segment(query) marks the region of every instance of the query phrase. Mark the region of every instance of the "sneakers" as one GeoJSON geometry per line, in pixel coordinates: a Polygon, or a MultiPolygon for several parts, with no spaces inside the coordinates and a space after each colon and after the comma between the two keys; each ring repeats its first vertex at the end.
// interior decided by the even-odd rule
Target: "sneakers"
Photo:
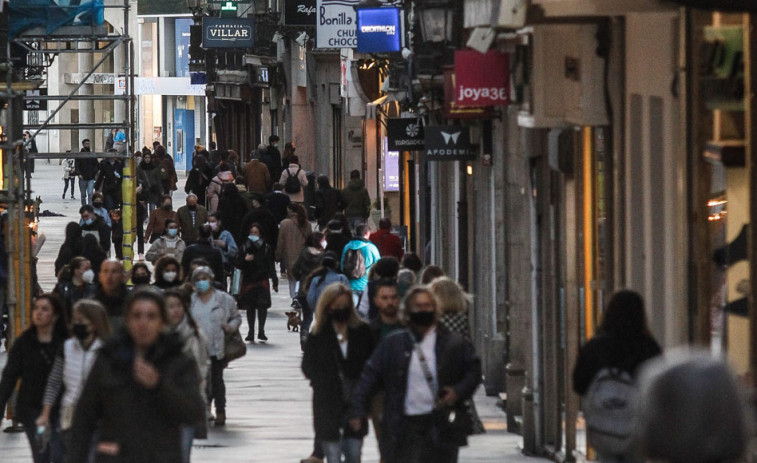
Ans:
{"type": "Polygon", "coordinates": [[[226,419],[225,410],[216,410],[215,426],[224,426],[225,424],[226,419]]]}
{"type": "Polygon", "coordinates": [[[213,415],[211,405],[208,405],[207,408],[207,413],[208,421],[215,421],[216,419],[215,415],[213,415]]]}
{"type": "Polygon", "coordinates": [[[267,336],[263,333],[259,333],[258,336],[258,340],[262,341],[266,341],[268,340],[267,336]]]}
{"type": "Polygon", "coordinates": [[[286,279],[287,277],[287,272],[286,270],[282,270],[281,273],[281,277],[282,279],[286,279]]]}

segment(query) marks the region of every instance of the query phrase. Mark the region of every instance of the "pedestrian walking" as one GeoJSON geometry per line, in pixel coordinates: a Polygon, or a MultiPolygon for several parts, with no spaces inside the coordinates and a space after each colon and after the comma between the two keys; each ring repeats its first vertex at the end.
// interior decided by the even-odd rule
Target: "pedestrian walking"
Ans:
{"type": "MultiPolygon", "coordinates": [[[[58,354],[68,336],[64,307],[57,294],[45,293],[35,299],[32,306],[31,324],[13,343],[0,379],[0,411],[4,410],[19,380],[22,380],[17,395],[14,411],[14,419],[22,423],[31,448],[34,463],[62,462],[62,454],[58,429],[58,413],[50,415],[50,425],[43,434],[49,436],[49,443],[43,447],[38,443],[36,420],[41,412],[46,382],[58,354]]],[[[5,413],[0,415],[1,422],[5,413]]]]}
{"type": "Polygon", "coordinates": [[[330,185],[329,178],[325,175],[319,175],[316,180],[318,188],[315,192],[315,215],[320,230],[326,229],[327,225],[337,212],[342,211],[347,205],[345,200],[341,192],[330,185]]]}
{"type": "Polygon", "coordinates": [[[341,268],[343,273],[348,277],[353,293],[353,298],[355,305],[359,305],[360,299],[368,283],[368,275],[373,265],[381,258],[378,250],[375,245],[368,240],[370,233],[369,227],[365,224],[360,224],[356,230],[353,238],[344,248],[341,258],[341,268]]]}
{"type": "Polygon", "coordinates": [[[278,279],[275,267],[274,252],[270,245],[264,240],[262,229],[259,224],[252,224],[249,230],[247,239],[243,244],[236,260],[236,266],[241,272],[241,278],[239,294],[239,306],[246,311],[249,331],[246,340],[254,343],[255,321],[257,315],[258,327],[257,337],[261,341],[269,340],[265,334],[265,325],[268,310],[271,306],[271,296],[270,289],[272,285],[274,291],[278,293],[278,279]]]}
{"type": "Polygon", "coordinates": [[[185,193],[196,195],[198,201],[201,206],[204,207],[206,203],[206,192],[213,177],[213,171],[206,157],[202,155],[198,155],[193,158],[193,166],[187,176],[187,179],[185,185],[185,193]]]}
{"type": "MultiPolygon", "coordinates": [[[[159,259],[164,256],[170,256],[180,261],[186,248],[186,244],[179,236],[179,228],[178,223],[173,219],[169,218],[165,220],[164,231],[160,237],[154,241],[145,256],[148,261],[154,264],[159,259]]],[[[157,214],[155,212],[150,220],[157,214]]]]}
{"type": "Polygon", "coordinates": [[[381,218],[378,225],[378,230],[370,235],[369,240],[374,243],[377,247],[381,256],[385,257],[389,256],[394,257],[399,261],[404,257],[404,250],[400,238],[391,232],[392,224],[391,220],[388,218],[381,218]]]}
{"type": "Polygon", "coordinates": [[[233,184],[235,176],[231,170],[230,164],[224,161],[220,165],[218,174],[214,177],[212,179],[207,189],[207,197],[208,211],[212,213],[218,209],[220,197],[224,184],[233,184]]]}
{"type": "Polygon", "coordinates": [[[129,292],[126,286],[126,274],[122,262],[114,259],[110,259],[103,262],[98,277],[98,283],[94,299],[101,303],[105,307],[108,314],[109,323],[113,331],[115,332],[122,328],[124,321],[124,302],[126,297],[129,292]]]}
{"type": "MultiPolygon", "coordinates": [[[[650,333],[647,324],[643,299],[637,292],[626,290],[616,292],[609,301],[597,334],[588,341],[580,350],[573,373],[573,388],[576,393],[585,397],[584,403],[591,403],[592,386],[598,379],[608,377],[624,377],[624,383],[632,383],[640,365],[661,353],[660,347],[650,333]]],[[[588,442],[596,447],[601,463],[607,463],[621,461],[630,463],[643,461],[631,434],[631,418],[630,411],[625,423],[613,423],[618,426],[612,430],[612,434],[618,434],[617,429],[625,429],[628,433],[622,436],[611,437],[610,442],[625,441],[624,449],[602,444],[608,442],[604,437],[609,430],[588,427],[588,442]]],[[[590,412],[586,414],[587,423],[592,423],[593,417],[590,412]]]]}
{"type": "Polygon", "coordinates": [[[290,165],[292,157],[295,153],[296,149],[293,142],[287,142],[284,146],[284,150],[281,156],[281,161],[282,169],[286,169],[290,165]]]}
{"type": "Polygon", "coordinates": [[[208,214],[206,208],[198,204],[199,198],[195,193],[189,193],[186,198],[186,204],[178,209],[177,215],[180,231],[180,235],[187,245],[194,243],[197,239],[199,228],[208,221],[208,214]]]}
{"type": "Polygon", "coordinates": [[[291,198],[283,192],[284,186],[280,183],[274,183],[272,189],[273,191],[265,195],[261,203],[265,205],[266,209],[271,212],[277,223],[278,224],[286,218],[288,213],[287,208],[291,202],[291,198]]]}
{"type": "Polygon", "coordinates": [[[304,188],[308,185],[308,181],[306,173],[299,164],[299,160],[296,155],[292,155],[289,159],[290,163],[287,168],[283,170],[278,182],[284,186],[284,192],[290,197],[291,202],[302,203],[304,202],[304,188]]]}
{"type": "Polygon", "coordinates": [[[141,289],[130,294],[126,302],[125,329],[120,331],[102,347],[88,378],[76,408],[71,433],[71,447],[67,454],[67,462],[87,462],[93,440],[96,434],[97,440],[94,448],[96,461],[163,462],[182,462],[181,431],[183,426],[192,425],[204,418],[204,406],[197,385],[200,380],[196,362],[182,353],[183,345],[177,336],[164,333],[168,320],[165,304],[160,294],[151,289],[141,289]]]}
{"type": "Polygon", "coordinates": [[[51,419],[58,403],[63,451],[70,447],[70,431],[76,406],[98,351],[111,333],[105,309],[99,302],[89,299],[83,299],[74,304],[72,318],[72,338],[67,339],[56,357],[45,388],[42,411],[36,421],[37,427],[47,427],[51,425],[51,419]]]}
{"type": "Polygon", "coordinates": [[[137,177],[143,188],[146,199],[146,205],[150,214],[160,204],[164,193],[159,166],[153,162],[153,156],[149,153],[143,153],[142,159],[137,168],[137,177]]]}
{"type": "Polygon", "coordinates": [[[81,228],[83,237],[90,235],[94,237],[101,248],[107,252],[110,248],[110,239],[111,231],[104,219],[95,213],[92,205],[87,204],[80,207],[79,212],[80,216],[80,220],[79,224],[81,228]]]}
{"type": "MultiPolygon", "coordinates": [[[[76,199],[74,196],[74,190],[76,179],[78,175],[75,168],[75,158],[64,158],[62,164],[63,170],[63,174],[62,178],[64,182],[64,190],[62,194],[62,199],[65,199],[66,194],[69,188],[70,183],[70,199],[76,199]]],[[[65,152],[70,154],[70,149],[65,152]]]]}
{"type": "Polygon", "coordinates": [[[162,145],[158,145],[155,149],[153,154],[160,173],[161,183],[164,194],[172,195],[172,192],[177,190],[177,186],[178,178],[175,169],[174,160],[162,145]]]}
{"type": "Polygon", "coordinates": [[[345,285],[349,285],[348,279],[338,271],[339,265],[339,260],[336,255],[330,251],[325,251],[320,261],[320,266],[311,273],[306,283],[306,304],[303,308],[303,318],[300,332],[304,342],[310,330],[314,318],[314,314],[323,291],[333,283],[340,283],[345,285]]]}
{"type": "MultiPolygon", "coordinates": [[[[263,233],[263,237],[272,249],[276,250],[279,231],[279,223],[272,213],[268,209],[263,206],[263,201],[260,195],[252,194],[252,208],[242,217],[239,238],[236,244],[241,245],[247,238],[247,232],[252,224],[256,223],[260,225],[263,233]]],[[[285,195],[280,195],[287,199],[287,204],[289,204],[288,199],[285,195]]]]}
{"type": "Polygon", "coordinates": [[[359,306],[357,308],[358,312],[365,320],[370,322],[379,316],[378,309],[374,302],[374,298],[379,280],[389,279],[396,282],[399,269],[399,262],[393,257],[382,257],[372,266],[368,276],[368,282],[364,291],[364,297],[360,298],[359,306]]]}
{"type": "Polygon", "coordinates": [[[225,230],[229,231],[237,242],[242,241],[245,230],[241,229],[239,219],[244,217],[248,210],[248,205],[244,199],[240,196],[239,191],[234,183],[227,183],[222,186],[219,205],[216,211],[221,220],[219,225],[225,230]]]}
{"type": "Polygon", "coordinates": [[[81,255],[90,261],[92,269],[96,277],[100,272],[102,263],[109,257],[106,252],[100,245],[93,234],[84,235],[83,242],[83,247],[81,255]]]}
{"type": "Polygon", "coordinates": [[[350,174],[350,179],[348,185],[342,190],[342,194],[346,202],[346,206],[344,210],[345,215],[349,223],[351,229],[355,230],[359,224],[366,222],[370,214],[370,196],[361,177],[360,170],[353,170],[350,174]]]}
{"type": "MultiPolygon", "coordinates": [[[[199,374],[198,391],[201,397],[206,398],[207,380],[209,374],[210,360],[208,356],[207,341],[190,312],[191,298],[188,292],[178,288],[172,288],[165,291],[163,295],[166,305],[168,324],[172,332],[177,334],[183,346],[182,352],[187,356],[195,361],[199,374]]],[[[203,418],[196,423],[187,425],[182,428],[181,444],[182,450],[182,463],[190,463],[192,442],[195,438],[200,439],[207,439],[207,420],[203,418]]]]}
{"type": "Polygon", "coordinates": [[[75,303],[82,299],[94,297],[96,286],[93,284],[95,273],[92,269],[90,261],[84,257],[79,256],[72,259],[70,263],[64,266],[58,274],[58,281],[52,293],[57,294],[64,306],[64,310],[66,314],[66,319],[70,320],[75,303]]]}
{"type": "Polygon", "coordinates": [[[65,228],[65,236],[64,241],[59,249],[58,255],[54,263],[54,267],[56,276],[60,273],[60,271],[65,265],[69,264],[74,257],[81,255],[83,244],[82,230],[78,223],[74,222],[69,222],[65,228]]]}
{"type": "Polygon", "coordinates": [[[428,265],[423,268],[420,274],[420,280],[421,284],[425,285],[430,284],[437,278],[443,277],[446,275],[443,269],[435,265],[428,265]]]}
{"type": "Polygon", "coordinates": [[[96,215],[103,219],[108,227],[111,228],[112,225],[108,211],[104,206],[104,199],[103,194],[96,190],[93,196],[92,208],[96,215]]]}
{"type": "Polygon", "coordinates": [[[347,285],[332,284],[322,294],[316,310],[316,322],[305,346],[301,369],[313,387],[313,418],[316,439],[322,447],[328,463],[359,463],[361,458],[362,441],[367,432],[367,421],[363,419],[355,420],[350,427],[347,422],[349,404],[355,387],[372,349],[370,331],[367,325],[360,320],[352,302],[351,291],[347,285]]]}
{"type": "Polygon", "coordinates": [[[124,162],[115,158],[108,158],[102,160],[99,165],[98,174],[95,183],[95,190],[102,193],[104,201],[104,208],[108,211],[121,207],[121,191],[124,162]]]}
{"type": "MultiPolygon", "coordinates": [[[[307,219],[304,207],[298,203],[291,203],[288,208],[289,212],[288,218],[281,222],[276,249],[276,260],[284,260],[287,269],[293,268],[307,240],[311,233],[311,226],[307,219]]],[[[287,278],[289,282],[289,298],[293,300],[296,294],[296,279],[290,270],[287,274],[287,278]]]]}
{"type": "MultiPolygon", "coordinates": [[[[217,211],[209,215],[208,222],[212,230],[211,243],[212,247],[216,248],[221,252],[224,271],[226,276],[230,276],[233,272],[235,260],[238,253],[238,247],[230,231],[224,228],[224,222],[220,219],[221,213],[217,211]]],[[[238,216],[229,218],[234,223],[238,223],[238,216]]]]}
{"type": "Polygon", "coordinates": [[[270,172],[266,164],[261,161],[260,162],[261,150],[256,150],[251,153],[251,159],[244,166],[243,172],[247,188],[249,192],[264,195],[270,190],[272,179],[270,172]]]}
{"type": "Polygon", "coordinates": [[[333,219],[327,223],[327,229],[325,233],[327,244],[326,250],[334,252],[341,260],[341,258],[344,248],[351,239],[351,234],[348,227],[346,233],[344,225],[340,220],[333,219]]]}
{"type": "MultiPolygon", "coordinates": [[[[165,234],[166,227],[168,219],[174,222],[178,222],[178,217],[177,212],[173,210],[172,199],[168,194],[163,194],[160,199],[160,208],[156,209],[151,213],[145,233],[145,243],[152,243],[165,234]]],[[[177,226],[177,234],[178,232],[178,224],[177,226]]]]}
{"type": "Polygon", "coordinates": [[[397,463],[436,462],[457,462],[460,446],[467,445],[467,436],[471,431],[466,425],[468,412],[463,402],[470,400],[481,381],[481,364],[470,343],[456,333],[451,333],[438,324],[438,303],[434,295],[425,287],[415,287],[405,296],[404,315],[408,328],[384,339],[372,355],[364,370],[354,396],[350,423],[353,429],[359,429],[368,411],[374,393],[381,390],[385,392],[383,423],[379,444],[382,460],[397,463]]]}
{"type": "Polygon", "coordinates": [[[165,290],[177,287],[182,285],[183,277],[181,270],[180,261],[172,256],[166,255],[156,260],[154,268],[155,280],[153,286],[161,290],[165,290]]]}
{"type": "Polygon", "coordinates": [[[121,209],[117,208],[109,211],[109,214],[111,222],[111,240],[115,253],[116,259],[123,260],[123,226],[121,209]]]}
{"type": "Polygon", "coordinates": [[[314,270],[319,267],[323,255],[326,242],[322,233],[318,232],[312,232],[305,242],[305,247],[301,250],[300,254],[291,270],[291,274],[296,280],[299,287],[298,293],[296,299],[298,301],[306,298],[307,292],[305,285],[307,279],[314,270]]]}
{"type": "MultiPolygon", "coordinates": [[[[80,198],[82,206],[92,204],[92,196],[94,192],[94,187],[95,179],[98,173],[99,167],[98,160],[94,157],[83,157],[75,159],[75,170],[79,180],[80,198]]],[[[82,144],[81,153],[87,153],[91,152],[89,139],[83,139],[82,144]]]]}
{"type": "Polygon", "coordinates": [[[208,352],[211,362],[211,371],[210,400],[215,404],[215,426],[225,426],[226,418],[226,391],[223,372],[227,364],[224,360],[225,354],[225,337],[238,329],[241,323],[241,318],[237,309],[237,305],[232,296],[213,287],[214,272],[208,267],[197,267],[192,274],[192,282],[195,292],[192,296],[190,312],[208,341],[208,352]]]}
{"type": "Polygon", "coordinates": [[[278,149],[279,137],[275,135],[271,135],[269,138],[269,146],[262,144],[258,148],[266,150],[261,153],[260,160],[268,167],[271,178],[275,180],[279,178],[283,169],[281,154],[278,149]]]}
{"type": "Polygon", "coordinates": [[[223,264],[223,259],[221,251],[213,246],[211,242],[212,234],[212,229],[210,225],[206,223],[199,229],[199,233],[197,241],[187,247],[182,257],[181,263],[182,269],[184,274],[191,278],[190,266],[193,260],[199,258],[205,259],[208,263],[213,272],[218,288],[226,289],[226,281],[223,264]]]}

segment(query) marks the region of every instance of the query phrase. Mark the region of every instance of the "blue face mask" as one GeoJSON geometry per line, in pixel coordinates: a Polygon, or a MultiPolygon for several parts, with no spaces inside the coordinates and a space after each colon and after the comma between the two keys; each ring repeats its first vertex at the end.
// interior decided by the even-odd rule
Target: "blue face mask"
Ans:
{"type": "Polygon", "coordinates": [[[198,292],[203,293],[209,290],[210,288],[210,281],[208,280],[200,280],[196,282],[195,281],[195,286],[198,292]]]}
{"type": "Polygon", "coordinates": [[[91,225],[93,223],[93,219],[89,218],[91,219],[84,220],[84,224],[87,225],[91,225]]]}
{"type": "Polygon", "coordinates": [[[253,243],[257,242],[260,238],[259,236],[255,235],[249,235],[248,237],[253,243]]]}
{"type": "Polygon", "coordinates": [[[168,229],[168,236],[172,237],[176,237],[178,233],[178,229],[168,229]]]}

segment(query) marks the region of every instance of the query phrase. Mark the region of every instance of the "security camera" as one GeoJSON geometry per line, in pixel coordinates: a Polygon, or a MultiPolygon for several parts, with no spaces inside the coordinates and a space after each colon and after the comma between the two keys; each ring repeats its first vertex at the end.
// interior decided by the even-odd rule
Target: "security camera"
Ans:
{"type": "Polygon", "coordinates": [[[308,40],[308,34],[305,32],[301,32],[295,40],[297,44],[301,47],[305,48],[308,40]]]}
{"type": "Polygon", "coordinates": [[[414,56],[414,52],[408,48],[407,47],[403,47],[401,51],[401,54],[404,59],[408,59],[414,56]]]}

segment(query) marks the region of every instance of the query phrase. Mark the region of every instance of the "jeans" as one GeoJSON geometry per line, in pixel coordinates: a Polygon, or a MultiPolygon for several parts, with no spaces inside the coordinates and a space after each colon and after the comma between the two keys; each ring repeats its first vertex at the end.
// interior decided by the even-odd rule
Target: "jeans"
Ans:
{"type": "Polygon", "coordinates": [[[22,423],[29,442],[34,463],[59,463],[63,461],[63,454],[62,441],[58,423],[51,422],[52,432],[49,443],[43,452],[39,452],[36,440],[37,428],[34,417],[30,419],[23,420],[22,423]]]}
{"type": "Polygon", "coordinates": [[[459,447],[442,445],[434,437],[434,417],[430,415],[408,416],[403,417],[405,426],[397,444],[395,459],[395,463],[457,463],[459,447]]]}
{"type": "Polygon", "coordinates": [[[65,195],[68,190],[69,186],[69,182],[70,184],[71,197],[73,200],[74,196],[74,189],[75,185],[76,177],[70,177],[66,179],[63,179],[64,183],[64,187],[63,196],[65,199],[65,195]]]}
{"type": "Polygon", "coordinates": [[[92,196],[94,192],[94,186],[95,180],[86,180],[82,178],[79,178],[79,186],[81,197],[81,204],[84,205],[88,204],[92,206],[92,196]]]}
{"type": "Polygon", "coordinates": [[[362,439],[354,438],[342,438],[341,441],[321,441],[321,445],[323,449],[327,463],[360,463],[361,459],[362,439]],[[342,455],[344,455],[344,460],[342,460],[342,455]]]}
{"type": "Polygon", "coordinates": [[[194,439],[195,430],[193,426],[182,426],[181,431],[182,463],[190,463],[190,457],[193,439],[194,439]]]}
{"type": "Polygon", "coordinates": [[[297,279],[289,272],[288,271],[287,276],[287,277],[289,285],[289,290],[290,300],[293,300],[297,293],[297,279]]]}
{"type": "Polygon", "coordinates": [[[211,389],[210,400],[214,401],[216,412],[221,411],[225,412],[226,398],[226,392],[225,383],[223,377],[223,371],[225,367],[225,363],[222,359],[220,360],[216,357],[211,357],[211,389]]]}

